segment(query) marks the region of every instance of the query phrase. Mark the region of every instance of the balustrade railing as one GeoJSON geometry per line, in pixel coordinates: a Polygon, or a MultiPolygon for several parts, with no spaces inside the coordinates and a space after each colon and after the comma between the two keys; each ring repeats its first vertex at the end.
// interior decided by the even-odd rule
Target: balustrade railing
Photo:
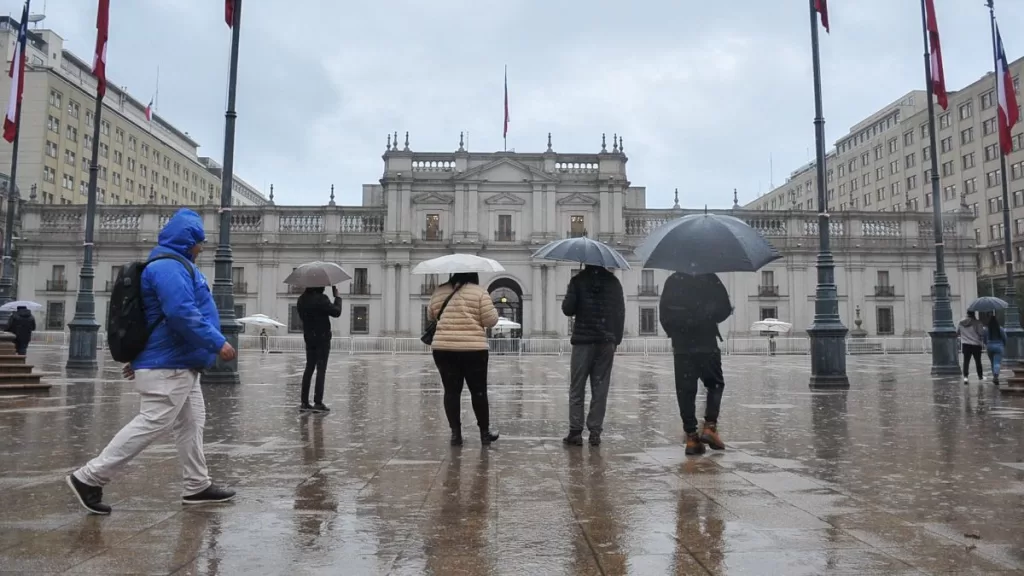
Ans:
{"type": "Polygon", "coordinates": [[[307,234],[324,232],[324,218],[323,214],[292,214],[282,214],[279,219],[279,231],[287,233],[302,233],[307,234]]]}

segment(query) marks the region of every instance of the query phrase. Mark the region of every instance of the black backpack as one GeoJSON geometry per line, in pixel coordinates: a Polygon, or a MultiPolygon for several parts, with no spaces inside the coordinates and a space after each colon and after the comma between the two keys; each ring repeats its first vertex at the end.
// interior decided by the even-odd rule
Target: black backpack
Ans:
{"type": "Polygon", "coordinates": [[[112,290],[106,326],[108,347],[114,360],[125,363],[131,362],[143,351],[152,332],[164,319],[163,315],[150,327],[145,316],[142,294],[141,281],[142,274],[147,265],[157,260],[168,259],[177,260],[188,269],[194,283],[195,273],[192,263],[178,255],[165,254],[157,256],[146,262],[132,262],[125,265],[119,271],[112,290]]]}

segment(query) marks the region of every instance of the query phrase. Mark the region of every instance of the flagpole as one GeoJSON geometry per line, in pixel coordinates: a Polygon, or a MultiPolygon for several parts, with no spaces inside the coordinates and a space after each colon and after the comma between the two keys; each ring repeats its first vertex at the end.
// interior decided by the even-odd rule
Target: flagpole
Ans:
{"type": "MultiPolygon", "coordinates": [[[[2,272],[0,272],[0,306],[14,300],[13,256],[13,230],[15,223],[15,212],[20,199],[16,183],[20,135],[22,106],[20,100],[15,107],[15,132],[12,144],[12,155],[11,166],[7,188],[7,211],[5,217],[5,223],[2,265],[2,272]]],[[[6,321],[11,312],[1,312],[0,320],[6,321]]],[[[29,1],[27,0],[23,14],[27,16],[29,12],[29,1]]],[[[19,74],[19,81],[23,83],[24,68],[19,74]]],[[[21,59],[26,59],[26,55],[22,52],[21,59]]],[[[23,52],[27,48],[27,44],[21,48],[23,52]]],[[[20,63],[12,63],[16,66],[20,66],[20,63]]],[[[23,97],[19,92],[18,97],[23,97]]]]}
{"type": "MultiPolygon", "coordinates": [[[[219,313],[221,332],[233,347],[238,348],[239,324],[235,320],[232,271],[233,257],[230,243],[234,148],[235,140],[237,78],[239,53],[242,0],[234,0],[231,26],[232,36],[229,71],[228,100],[225,116],[225,130],[219,227],[219,239],[214,258],[215,276],[212,293],[219,313]]],[[[205,371],[202,376],[203,383],[218,384],[240,384],[237,368],[237,358],[227,362],[218,358],[214,367],[205,371]]]]}
{"type": "Polygon", "coordinates": [[[817,258],[817,282],[814,321],[807,331],[810,337],[811,355],[810,388],[849,388],[849,382],[846,370],[846,345],[845,340],[848,330],[842,323],[839,313],[838,290],[835,281],[835,263],[830,247],[830,223],[826,192],[826,151],[819,48],[818,17],[815,0],[809,0],[811,31],[815,119],[816,178],[817,182],[819,252],[817,258]]]}
{"type": "MultiPolygon", "coordinates": [[[[1004,295],[1008,306],[1004,313],[1004,329],[1006,333],[1006,343],[1004,356],[1006,360],[1020,360],[1024,355],[1021,348],[1024,331],[1020,322],[1020,315],[1016,297],[1014,274],[1014,255],[1011,240],[1012,236],[1006,162],[1006,157],[1003,146],[1001,130],[1000,131],[1000,163],[1002,191],[1005,265],[1006,283],[1004,295]]],[[[994,83],[997,102],[997,117],[999,106],[999,57],[997,43],[997,26],[994,11],[994,0],[987,0],[990,16],[992,45],[994,68],[994,83]]]]}
{"type": "Polygon", "coordinates": [[[69,325],[69,350],[66,370],[88,373],[97,371],[97,335],[99,327],[95,314],[93,248],[99,166],[98,162],[99,154],[104,90],[101,92],[99,78],[97,78],[97,87],[94,104],[92,146],[90,162],[83,250],[83,262],[79,275],[79,285],[74,316],[69,325]]]}
{"type": "Polygon", "coordinates": [[[942,210],[938,159],[939,155],[936,138],[934,94],[934,86],[931,67],[931,50],[927,18],[926,0],[921,0],[921,12],[927,99],[929,135],[931,154],[931,181],[933,212],[933,233],[935,245],[936,268],[933,278],[934,296],[932,314],[933,327],[929,334],[932,345],[932,359],[931,374],[936,375],[952,375],[961,373],[957,357],[956,330],[953,321],[949,295],[950,287],[945,270],[942,210]]]}

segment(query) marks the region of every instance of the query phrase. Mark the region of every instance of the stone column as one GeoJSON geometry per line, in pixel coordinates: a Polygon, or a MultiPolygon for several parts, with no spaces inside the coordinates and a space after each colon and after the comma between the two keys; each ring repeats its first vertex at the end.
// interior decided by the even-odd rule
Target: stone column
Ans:
{"type": "Polygon", "coordinates": [[[407,262],[399,265],[400,269],[398,276],[399,285],[398,294],[398,305],[396,309],[398,316],[398,331],[402,334],[407,336],[410,332],[410,316],[411,312],[410,291],[410,266],[407,262]]]}
{"type": "Polygon", "coordinates": [[[544,302],[543,295],[542,268],[540,264],[536,263],[531,263],[531,290],[530,297],[531,317],[529,334],[533,337],[540,336],[543,331],[543,321],[544,315],[543,310],[544,302]]]}
{"type": "Polygon", "coordinates": [[[385,280],[384,289],[382,293],[382,333],[389,334],[393,331],[395,323],[395,312],[394,305],[396,298],[397,289],[395,264],[391,262],[384,262],[385,276],[385,280]]]}

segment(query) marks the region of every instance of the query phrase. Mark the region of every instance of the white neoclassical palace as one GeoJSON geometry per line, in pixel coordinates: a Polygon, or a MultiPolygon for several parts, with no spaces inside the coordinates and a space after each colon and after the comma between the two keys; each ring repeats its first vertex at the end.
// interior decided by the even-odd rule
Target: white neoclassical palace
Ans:
{"type": "MultiPolygon", "coordinates": [[[[549,147],[543,153],[470,153],[462,148],[452,153],[418,153],[396,145],[383,154],[384,168],[379,184],[364,185],[361,206],[337,206],[332,198],[327,206],[235,206],[232,215],[233,277],[237,316],[264,313],[289,325],[280,332],[301,330],[294,310],[297,294],[282,282],[299,263],[314,260],[339,261],[355,278],[342,287],[343,315],[334,323],[337,335],[405,336],[421,332],[429,295],[441,278],[414,276],[410,272],[418,262],[453,252],[470,252],[503,262],[507,272],[481,278],[502,314],[522,324],[522,337],[564,337],[572,328],[559,307],[575,265],[531,260],[531,253],[550,240],[585,234],[619,248],[635,268],[619,272],[627,299],[627,336],[661,336],[658,318],[659,291],[668,273],[643,269],[631,250],[660,224],[689,212],[679,208],[647,208],[645,188],[632,186],[626,173],[627,157],[618,145],[590,154],[562,154],[549,147]]],[[[858,312],[867,335],[923,336],[931,326],[933,245],[931,214],[846,211],[834,214],[831,222],[842,318],[851,329],[858,312]]],[[[759,272],[723,275],[736,309],[722,330],[735,337],[748,334],[750,323],[769,316],[792,322],[797,335],[811,324],[816,281],[817,223],[814,213],[746,211],[736,208],[728,211],[761,231],[785,257],[759,272]]],[[[16,246],[18,298],[44,304],[39,327],[62,331],[73,315],[81,263],[85,206],[27,204],[22,216],[22,232],[16,246]]],[[[112,279],[123,262],[144,259],[176,205],[99,206],[95,237],[97,313],[103,323],[112,279]]],[[[977,244],[969,226],[973,215],[958,211],[945,214],[946,254],[956,316],[976,294],[977,244]]],[[[211,282],[218,225],[217,207],[206,205],[194,207],[203,215],[211,247],[199,263],[211,282]]]]}

